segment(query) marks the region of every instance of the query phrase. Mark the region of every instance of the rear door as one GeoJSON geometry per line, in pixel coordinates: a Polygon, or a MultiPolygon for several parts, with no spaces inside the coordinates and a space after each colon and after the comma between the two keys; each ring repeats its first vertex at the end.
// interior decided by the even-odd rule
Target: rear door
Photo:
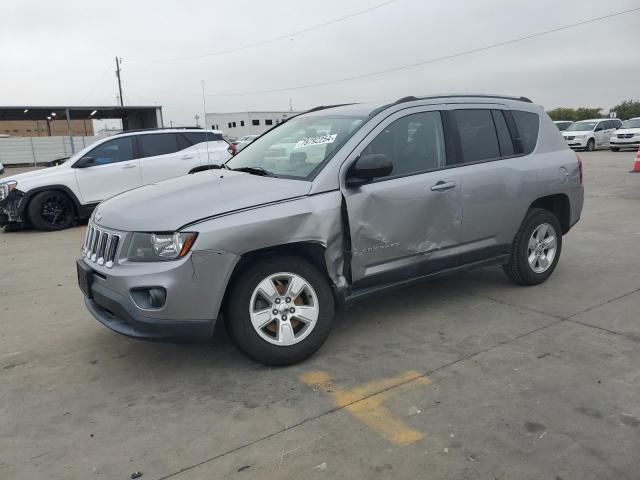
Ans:
{"type": "Polygon", "coordinates": [[[143,185],[187,174],[201,163],[198,149],[192,145],[187,144],[184,139],[180,139],[176,133],[155,133],[151,134],[142,134],[138,136],[138,142],[140,154],[140,165],[143,185]]]}
{"type": "Polygon", "coordinates": [[[221,165],[232,156],[228,151],[229,146],[220,133],[208,132],[182,132],[178,135],[185,138],[190,144],[194,146],[198,153],[199,157],[199,163],[202,165],[221,165]]]}
{"type": "Polygon", "coordinates": [[[347,166],[362,154],[386,154],[393,163],[392,175],[358,187],[344,187],[343,192],[347,209],[352,248],[351,272],[354,288],[364,288],[371,285],[396,281],[428,273],[430,268],[437,269],[440,264],[432,256],[446,256],[448,251],[459,244],[462,215],[462,200],[459,176],[455,170],[446,170],[446,149],[441,113],[437,111],[427,111],[422,108],[414,108],[392,114],[371,132],[347,161],[347,166]]]}
{"type": "Polygon", "coordinates": [[[523,205],[526,201],[526,185],[536,184],[535,167],[521,157],[534,151],[537,140],[539,117],[535,113],[503,111],[499,106],[492,108],[483,107],[456,109],[450,112],[453,128],[457,133],[460,150],[459,164],[456,168],[461,179],[463,194],[463,217],[461,238],[468,261],[478,261],[498,256],[506,253],[523,216],[523,205]]]}
{"type": "Polygon", "coordinates": [[[137,187],[142,184],[139,162],[136,158],[135,151],[134,137],[130,136],[112,138],[86,153],[85,157],[90,157],[94,159],[94,165],[86,168],[78,168],[74,169],[79,190],[82,197],[83,203],[93,203],[102,201],[112,196],[137,187]]]}

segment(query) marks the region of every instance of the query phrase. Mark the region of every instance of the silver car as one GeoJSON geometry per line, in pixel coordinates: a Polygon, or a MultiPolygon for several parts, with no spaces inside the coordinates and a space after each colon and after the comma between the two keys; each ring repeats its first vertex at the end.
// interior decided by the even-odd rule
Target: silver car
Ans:
{"type": "Polygon", "coordinates": [[[552,274],[560,258],[563,236],[580,218],[583,202],[582,166],[544,110],[525,98],[475,95],[407,97],[390,104],[357,104],[315,108],[270,130],[218,169],[181,177],[132,190],[101,203],[92,215],[77,266],[78,279],[88,310],[107,327],[131,337],[164,338],[211,336],[217,320],[223,319],[235,344],[248,356],[264,364],[285,365],[301,361],[319,349],[331,331],[336,308],[387,288],[463,269],[498,263],[512,280],[523,285],[538,285],[552,274]],[[284,143],[291,144],[286,156],[269,156],[271,147],[284,143]]]}

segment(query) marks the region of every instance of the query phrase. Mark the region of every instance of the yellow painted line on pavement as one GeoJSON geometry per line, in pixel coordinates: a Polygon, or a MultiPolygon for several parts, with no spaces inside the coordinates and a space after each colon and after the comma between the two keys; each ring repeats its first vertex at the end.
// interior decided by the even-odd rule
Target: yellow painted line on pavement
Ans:
{"type": "Polygon", "coordinates": [[[421,439],[424,435],[393,416],[392,412],[383,404],[386,399],[398,392],[400,388],[410,388],[419,385],[425,386],[431,384],[430,380],[418,371],[408,371],[394,377],[374,381],[352,388],[348,389],[332,382],[329,373],[322,371],[310,371],[300,375],[300,381],[321,391],[324,387],[325,393],[331,397],[337,406],[341,407],[368,426],[381,434],[391,443],[402,446],[408,445],[421,439]]]}

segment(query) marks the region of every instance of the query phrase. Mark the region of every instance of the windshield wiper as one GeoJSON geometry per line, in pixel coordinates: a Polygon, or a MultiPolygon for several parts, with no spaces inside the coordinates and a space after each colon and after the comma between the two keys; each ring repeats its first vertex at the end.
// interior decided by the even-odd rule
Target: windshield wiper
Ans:
{"type": "Polygon", "coordinates": [[[271,177],[275,177],[277,176],[273,173],[261,167],[242,167],[238,168],[230,168],[231,170],[236,171],[245,172],[254,175],[264,176],[271,177]]]}

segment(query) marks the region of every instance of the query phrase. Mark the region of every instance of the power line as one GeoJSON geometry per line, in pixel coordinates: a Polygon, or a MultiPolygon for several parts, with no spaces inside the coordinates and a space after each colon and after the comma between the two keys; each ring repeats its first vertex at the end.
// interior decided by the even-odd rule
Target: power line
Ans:
{"type": "MultiPolygon", "coordinates": [[[[207,97],[223,97],[246,96],[282,92],[329,85],[393,72],[442,61],[488,50],[512,44],[591,23],[618,16],[639,11],[640,7],[635,8],[606,15],[559,27],[501,42],[463,51],[445,56],[437,57],[410,64],[406,64],[382,70],[365,73],[337,79],[295,86],[248,92],[224,93],[216,93],[206,94],[207,97]]],[[[161,92],[156,90],[157,93],[162,93],[170,95],[189,96],[201,96],[201,93],[185,93],[161,92]]]]}
{"type": "Polygon", "coordinates": [[[356,12],[351,14],[300,30],[257,42],[252,43],[238,47],[194,56],[168,58],[166,59],[128,59],[129,61],[146,62],[168,62],[190,60],[200,59],[228,54],[274,42],[293,36],[302,34],[334,24],[372,11],[396,2],[400,0],[390,0],[356,12]]]}

